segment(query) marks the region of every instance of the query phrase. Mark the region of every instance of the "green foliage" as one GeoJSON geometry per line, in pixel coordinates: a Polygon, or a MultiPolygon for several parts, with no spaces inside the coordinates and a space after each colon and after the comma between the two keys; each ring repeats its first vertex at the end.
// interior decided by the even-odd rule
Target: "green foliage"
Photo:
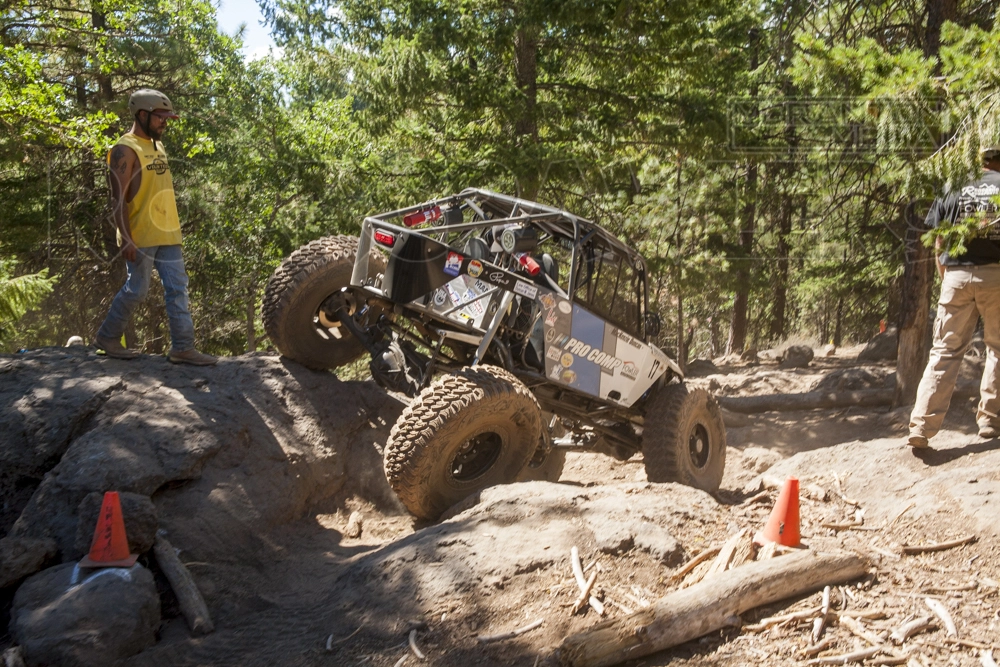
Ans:
{"type": "Polygon", "coordinates": [[[15,324],[30,310],[38,307],[45,297],[52,292],[56,279],[48,277],[48,268],[37,273],[14,276],[16,262],[0,260],[0,341],[7,342],[13,337],[15,324]]]}

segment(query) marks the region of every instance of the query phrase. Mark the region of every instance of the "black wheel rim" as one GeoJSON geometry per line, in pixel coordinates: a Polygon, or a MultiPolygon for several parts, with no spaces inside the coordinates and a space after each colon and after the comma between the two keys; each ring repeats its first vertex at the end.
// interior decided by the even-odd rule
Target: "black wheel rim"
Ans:
{"type": "Polygon", "coordinates": [[[484,432],[469,439],[461,447],[452,461],[450,466],[452,478],[460,482],[467,482],[480,476],[490,469],[499,459],[503,444],[503,440],[499,434],[492,432],[484,432]]]}
{"type": "Polygon", "coordinates": [[[688,451],[691,462],[696,468],[703,468],[707,465],[710,455],[711,444],[708,432],[704,425],[699,423],[694,426],[689,436],[688,447],[688,451]]]}

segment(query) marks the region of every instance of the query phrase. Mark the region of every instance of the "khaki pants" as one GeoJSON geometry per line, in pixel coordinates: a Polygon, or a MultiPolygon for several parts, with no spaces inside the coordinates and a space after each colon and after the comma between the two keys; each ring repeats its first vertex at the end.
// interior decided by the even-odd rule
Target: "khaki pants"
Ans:
{"type": "Polygon", "coordinates": [[[981,384],[981,398],[977,413],[978,426],[1000,426],[1000,399],[998,395],[997,368],[1000,349],[1000,263],[991,265],[945,268],[937,314],[934,326],[934,339],[927,366],[920,383],[909,426],[910,433],[930,438],[939,432],[948,409],[964,355],[970,345],[979,315],[983,320],[987,356],[981,384]]]}

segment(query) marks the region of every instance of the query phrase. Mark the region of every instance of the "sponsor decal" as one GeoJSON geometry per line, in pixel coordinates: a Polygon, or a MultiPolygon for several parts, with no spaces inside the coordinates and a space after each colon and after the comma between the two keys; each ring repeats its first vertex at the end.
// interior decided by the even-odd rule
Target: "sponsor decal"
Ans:
{"type": "Polygon", "coordinates": [[[557,323],[558,318],[554,310],[550,310],[547,314],[545,320],[545,325],[552,327],[557,323]]]}
{"type": "Polygon", "coordinates": [[[621,341],[637,350],[641,350],[643,346],[630,335],[616,328],[614,330],[614,335],[621,341]]]}
{"type": "Polygon", "coordinates": [[[445,273],[457,277],[460,271],[463,259],[462,255],[455,252],[448,252],[445,264],[443,269],[445,273]]]}
{"type": "Polygon", "coordinates": [[[575,371],[568,369],[564,369],[560,375],[560,380],[567,384],[571,384],[575,382],[577,378],[577,375],[575,371]]]}
{"type": "Polygon", "coordinates": [[[570,340],[569,336],[565,334],[560,334],[554,339],[553,343],[555,346],[560,348],[564,347],[566,343],[570,340]]]}
{"type": "Polygon", "coordinates": [[[539,300],[545,309],[551,310],[555,305],[555,298],[550,294],[542,294],[539,298],[539,300]]]}
{"type": "Polygon", "coordinates": [[[478,260],[473,259],[469,262],[467,271],[470,276],[474,278],[478,278],[482,274],[483,268],[482,263],[478,260]]]}
{"type": "Polygon", "coordinates": [[[513,277],[508,275],[501,271],[492,271],[481,275],[490,283],[509,290],[512,289],[516,281],[513,277]]]}
{"type": "Polygon", "coordinates": [[[555,364],[552,369],[550,373],[551,379],[555,380],[559,380],[563,369],[561,365],[555,364]]]}
{"type": "Polygon", "coordinates": [[[459,305],[462,301],[461,295],[457,291],[454,286],[450,283],[445,285],[449,296],[453,305],[459,305]]]}
{"type": "Polygon", "coordinates": [[[566,344],[561,346],[565,351],[596,364],[605,370],[611,371],[622,366],[624,362],[620,359],[597,348],[592,347],[574,338],[570,338],[566,344]]]}
{"type": "Polygon", "coordinates": [[[563,367],[568,368],[573,365],[574,359],[572,354],[567,353],[563,353],[560,358],[560,363],[563,367]]]}
{"type": "Polygon", "coordinates": [[[464,310],[469,311],[475,316],[478,316],[484,314],[485,310],[482,300],[472,301],[474,299],[478,296],[472,289],[466,291],[464,302],[468,302],[470,304],[464,310]]]}
{"type": "Polygon", "coordinates": [[[569,314],[572,308],[570,302],[561,300],[558,303],[558,309],[564,314],[569,314]]]}
{"type": "Polygon", "coordinates": [[[625,361],[620,368],[621,375],[631,380],[637,380],[638,371],[637,367],[634,362],[630,361],[625,361]]]}
{"type": "Polygon", "coordinates": [[[550,346],[546,353],[547,358],[554,361],[558,362],[560,359],[562,353],[560,349],[555,347],[550,346]]]}
{"type": "Polygon", "coordinates": [[[477,291],[480,294],[484,293],[491,289],[491,285],[482,281],[477,279],[474,284],[474,287],[477,291]]]}
{"type": "Polygon", "coordinates": [[[535,299],[538,292],[537,286],[521,281],[516,281],[512,291],[529,299],[535,299]]]}
{"type": "Polygon", "coordinates": [[[445,304],[447,297],[447,292],[443,289],[439,289],[435,291],[433,297],[433,301],[436,306],[442,306],[445,304]]]}
{"type": "Polygon", "coordinates": [[[558,333],[558,332],[553,329],[548,329],[545,331],[544,338],[546,343],[552,343],[555,339],[558,333]]]}

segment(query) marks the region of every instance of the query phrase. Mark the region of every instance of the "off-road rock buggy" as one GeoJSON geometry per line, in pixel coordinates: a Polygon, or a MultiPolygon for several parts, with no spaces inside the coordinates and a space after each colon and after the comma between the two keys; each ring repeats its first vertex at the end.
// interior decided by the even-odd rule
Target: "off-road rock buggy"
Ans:
{"type": "Polygon", "coordinates": [[[679,367],[647,339],[658,334],[660,319],[649,311],[645,262],[637,252],[594,223],[545,205],[477,189],[468,189],[456,195],[364,219],[359,239],[342,235],[317,239],[294,252],[275,272],[265,289],[262,320],[270,339],[281,353],[314,369],[338,368],[369,352],[371,377],[382,387],[414,398],[392,429],[384,451],[384,471],[391,486],[414,516],[433,519],[462,498],[489,486],[524,479],[558,479],[568,448],[587,448],[624,460],[642,451],[650,481],[676,481],[712,492],[719,488],[725,464],[725,430],[716,401],[704,390],[686,388],[679,367]]]}

